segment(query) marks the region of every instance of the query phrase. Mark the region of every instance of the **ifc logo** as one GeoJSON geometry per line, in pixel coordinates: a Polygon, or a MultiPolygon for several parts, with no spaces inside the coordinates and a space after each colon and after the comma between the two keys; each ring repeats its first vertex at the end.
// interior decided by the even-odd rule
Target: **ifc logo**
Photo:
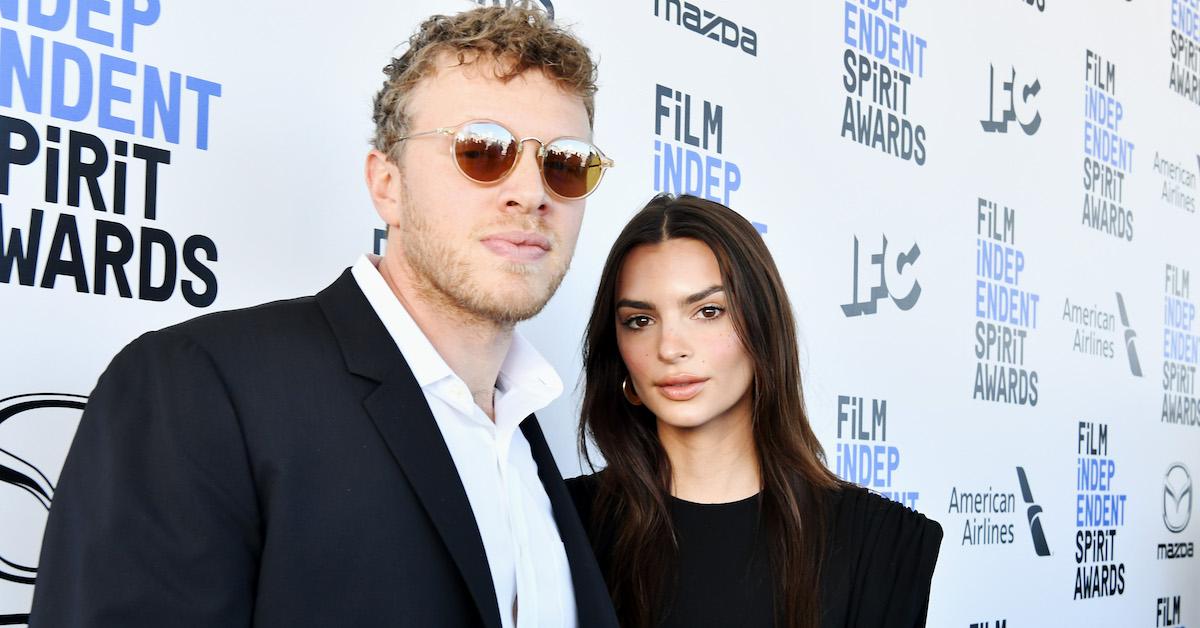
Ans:
{"type": "Polygon", "coordinates": [[[1164,523],[1168,530],[1175,533],[1181,532],[1188,526],[1192,509],[1193,494],[1190,474],[1185,466],[1180,463],[1175,463],[1169,467],[1164,479],[1163,498],[1163,517],[1164,523]]]}

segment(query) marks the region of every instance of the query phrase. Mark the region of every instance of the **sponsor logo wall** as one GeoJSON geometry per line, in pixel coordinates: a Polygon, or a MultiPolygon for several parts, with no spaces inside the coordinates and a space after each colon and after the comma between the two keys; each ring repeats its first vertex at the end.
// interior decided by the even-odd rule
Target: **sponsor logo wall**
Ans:
{"type": "MultiPolygon", "coordinates": [[[[579,342],[607,248],[627,218],[656,191],[694,194],[728,204],[754,222],[775,255],[799,318],[809,414],[835,472],[941,522],[946,531],[928,615],[931,626],[1198,626],[1195,481],[1200,470],[1200,326],[1196,321],[1200,220],[1196,213],[1200,168],[1200,8],[1195,0],[1071,3],[1048,0],[936,3],[926,0],[848,0],[799,4],[638,0],[621,4],[540,0],[556,20],[571,25],[601,58],[595,141],[619,163],[590,201],[572,271],[543,314],[523,328],[568,381],[578,380],[579,342]]],[[[506,0],[421,0],[296,11],[288,2],[0,1],[0,430],[0,625],[23,625],[36,579],[41,530],[85,399],[110,358],[138,334],[205,313],[316,292],[361,255],[385,244],[360,178],[379,70],[422,17],[506,0]]],[[[576,389],[544,411],[542,421],[561,469],[575,473],[576,389]]]]}

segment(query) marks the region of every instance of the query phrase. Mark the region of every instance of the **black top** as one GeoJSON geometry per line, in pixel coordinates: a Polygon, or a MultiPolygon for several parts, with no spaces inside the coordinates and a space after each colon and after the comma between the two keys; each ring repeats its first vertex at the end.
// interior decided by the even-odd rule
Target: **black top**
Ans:
{"type": "MultiPolygon", "coordinates": [[[[827,548],[821,574],[821,627],[924,627],[932,576],[942,537],[941,525],[923,515],[858,486],[850,485],[827,494],[827,548]]],[[[678,583],[668,617],[667,626],[772,626],[773,592],[764,538],[758,533],[756,497],[730,504],[702,505],[671,499],[671,512],[680,549],[678,583]]],[[[598,483],[594,474],[566,481],[590,535],[606,580],[610,575],[613,522],[592,508],[598,483]]]]}
{"type": "Polygon", "coordinates": [[[773,624],[773,593],[766,539],[759,529],[758,495],[737,502],[721,504],[701,504],[670,498],[670,510],[678,545],[679,572],[673,602],[664,625],[670,628],[692,628],[698,626],[741,626],[747,628],[771,628],[773,624]]]}

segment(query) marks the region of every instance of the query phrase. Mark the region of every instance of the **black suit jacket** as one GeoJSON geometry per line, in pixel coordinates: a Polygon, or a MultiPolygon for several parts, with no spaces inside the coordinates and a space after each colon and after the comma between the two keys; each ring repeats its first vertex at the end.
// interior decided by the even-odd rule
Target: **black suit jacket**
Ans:
{"type": "MultiPolygon", "coordinates": [[[[206,316],[138,338],[115,357],[94,390],[63,469],[45,534],[30,623],[33,628],[111,626],[125,628],[356,626],[500,626],[500,616],[482,541],[460,478],[422,392],[400,352],[348,271],[319,295],[206,316]]],[[[585,533],[535,417],[521,424],[552,506],[570,565],[581,626],[616,627],[616,619],[585,533]]]]}

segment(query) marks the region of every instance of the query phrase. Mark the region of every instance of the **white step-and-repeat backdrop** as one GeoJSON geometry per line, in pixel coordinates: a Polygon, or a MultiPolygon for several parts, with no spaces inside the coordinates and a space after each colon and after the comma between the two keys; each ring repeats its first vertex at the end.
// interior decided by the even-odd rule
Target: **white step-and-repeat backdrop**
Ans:
{"type": "MultiPolygon", "coordinates": [[[[1195,0],[830,0],[790,3],[725,0],[540,0],[559,22],[571,24],[601,59],[595,142],[618,162],[589,205],[572,272],[543,314],[523,328],[570,382],[578,382],[580,337],[604,255],[624,221],[657,190],[694,193],[729,204],[758,225],[781,267],[800,320],[808,401],[831,468],[941,522],[945,531],[929,615],[931,626],[1179,626],[1200,624],[1200,525],[1193,484],[1200,476],[1200,340],[1196,306],[1200,299],[1200,4],[1195,0]]],[[[315,292],[382,240],[361,179],[379,71],[423,16],[471,8],[469,0],[352,3],[122,0],[0,0],[0,578],[0,624],[23,624],[32,593],[41,535],[60,467],[87,395],[111,356],[139,333],[211,311],[315,292]]],[[[570,476],[580,467],[573,442],[580,391],[575,390],[542,414],[556,457],[570,476]]]]}

